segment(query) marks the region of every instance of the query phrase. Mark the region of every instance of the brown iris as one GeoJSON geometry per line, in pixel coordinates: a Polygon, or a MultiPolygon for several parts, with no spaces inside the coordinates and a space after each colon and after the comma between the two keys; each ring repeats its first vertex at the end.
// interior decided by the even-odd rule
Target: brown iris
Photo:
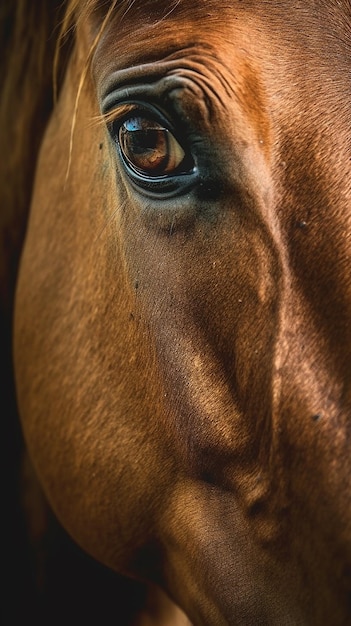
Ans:
{"type": "Polygon", "coordinates": [[[182,163],[184,159],[185,155],[184,151],[170,131],[157,122],[153,120],[139,116],[131,117],[124,121],[119,130],[119,140],[120,148],[124,157],[130,166],[139,173],[149,177],[154,177],[170,175],[174,174],[182,163]]]}

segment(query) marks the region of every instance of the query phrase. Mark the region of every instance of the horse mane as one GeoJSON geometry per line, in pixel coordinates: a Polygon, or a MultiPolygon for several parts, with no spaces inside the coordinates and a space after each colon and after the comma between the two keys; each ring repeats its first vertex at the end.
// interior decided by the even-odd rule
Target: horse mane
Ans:
{"type": "Polygon", "coordinates": [[[1,68],[0,123],[1,127],[0,140],[0,150],[2,155],[0,173],[1,206],[0,215],[0,234],[1,238],[0,259],[0,300],[1,312],[11,316],[14,289],[20,252],[24,236],[31,195],[37,157],[44,131],[53,106],[53,61],[59,34],[59,25],[63,18],[62,2],[55,0],[51,2],[44,0],[23,0],[19,3],[12,0],[4,0],[1,5],[0,16],[0,32],[2,36],[0,46],[1,68]]]}
{"type": "Polygon", "coordinates": [[[3,442],[1,453],[7,473],[3,505],[8,512],[8,526],[5,531],[8,540],[5,548],[4,567],[6,572],[16,572],[19,597],[26,597],[29,580],[25,579],[22,588],[21,575],[17,579],[17,573],[26,570],[27,539],[24,535],[23,513],[20,503],[20,483],[23,448],[22,437],[17,413],[12,358],[12,326],[15,288],[19,261],[24,239],[38,152],[46,125],[53,107],[52,66],[59,30],[58,25],[63,20],[62,0],[1,0],[0,7],[0,197],[0,364],[2,374],[3,430],[3,442]]]}

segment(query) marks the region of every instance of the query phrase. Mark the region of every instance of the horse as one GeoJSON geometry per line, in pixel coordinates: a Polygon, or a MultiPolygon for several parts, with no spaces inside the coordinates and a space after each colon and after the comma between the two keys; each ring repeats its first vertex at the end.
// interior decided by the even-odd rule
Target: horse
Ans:
{"type": "Polygon", "coordinates": [[[17,402],[28,456],[50,507],[75,544],[122,580],[146,590],[133,614],[121,617],[116,606],[115,623],[209,626],[345,626],[351,623],[351,148],[351,8],[349,0],[191,0],[70,0],[44,8],[46,19],[34,20],[36,39],[31,52],[45,70],[41,76],[23,53],[17,84],[8,70],[9,110],[28,141],[5,177],[10,198],[18,195],[18,171],[24,180],[25,201],[10,201],[9,222],[18,236],[12,246],[15,263],[9,293],[17,402]]]}

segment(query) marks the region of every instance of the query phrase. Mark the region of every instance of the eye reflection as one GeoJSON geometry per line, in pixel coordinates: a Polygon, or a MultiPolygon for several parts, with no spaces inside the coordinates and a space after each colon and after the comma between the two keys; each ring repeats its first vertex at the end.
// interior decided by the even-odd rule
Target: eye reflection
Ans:
{"type": "Polygon", "coordinates": [[[168,176],[177,173],[181,170],[185,160],[185,153],[183,149],[169,130],[154,120],[139,116],[127,118],[119,128],[118,139],[121,151],[125,159],[132,169],[145,176],[152,177],[168,176]]]}

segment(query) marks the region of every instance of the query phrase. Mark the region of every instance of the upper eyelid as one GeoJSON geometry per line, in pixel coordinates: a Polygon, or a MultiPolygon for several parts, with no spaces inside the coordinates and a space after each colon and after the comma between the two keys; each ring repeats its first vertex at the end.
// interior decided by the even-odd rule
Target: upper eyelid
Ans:
{"type": "Polygon", "coordinates": [[[122,123],[125,118],[129,115],[137,112],[142,113],[141,107],[134,103],[124,104],[118,105],[114,107],[109,111],[103,114],[102,117],[105,123],[109,125],[115,122],[120,122],[122,123]]]}
{"type": "Polygon", "coordinates": [[[130,117],[143,117],[155,121],[171,133],[187,153],[189,151],[189,147],[187,147],[187,143],[183,136],[180,136],[179,130],[174,125],[163,113],[160,109],[153,105],[147,104],[143,102],[137,102],[133,102],[117,104],[103,115],[104,120],[111,133],[115,124],[120,128],[124,122],[130,117]]]}
{"type": "Polygon", "coordinates": [[[163,125],[168,130],[174,133],[176,132],[174,125],[170,119],[156,106],[151,104],[140,101],[133,101],[114,105],[109,110],[102,114],[101,119],[108,125],[115,123],[122,124],[124,120],[131,116],[137,116],[152,119],[163,125]]]}

